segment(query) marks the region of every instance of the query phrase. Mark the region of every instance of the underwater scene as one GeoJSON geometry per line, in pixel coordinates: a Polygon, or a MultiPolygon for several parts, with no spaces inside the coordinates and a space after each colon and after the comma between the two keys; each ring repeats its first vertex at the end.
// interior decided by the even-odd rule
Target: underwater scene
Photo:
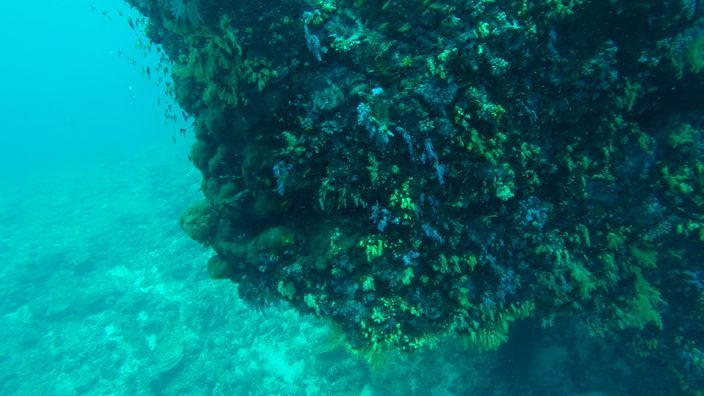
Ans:
{"type": "Polygon", "coordinates": [[[0,3],[0,107],[3,117],[0,163],[0,395],[545,395],[549,396],[704,395],[704,3],[697,0],[77,0],[0,3]]]}

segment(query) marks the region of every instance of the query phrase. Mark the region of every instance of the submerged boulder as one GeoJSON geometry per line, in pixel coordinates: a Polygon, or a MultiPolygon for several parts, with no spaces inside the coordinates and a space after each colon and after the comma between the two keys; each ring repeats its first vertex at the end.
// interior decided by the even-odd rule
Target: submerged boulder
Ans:
{"type": "Polygon", "coordinates": [[[282,2],[128,0],[149,18],[148,34],[170,57],[177,101],[194,118],[197,141],[190,156],[203,175],[204,202],[194,205],[181,217],[181,225],[192,238],[213,248],[215,256],[208,264],[210,275],[237,283],[241,296],[256,305],[284,299],[299,310],[332,319],[346,333],[349,346],[369,352],[392,347],[412,351],[450,335],[481,349],[494,349],[510,338],[510,323],[530,317],[547,327],[567,317],[596,337],[626,337],[632,355],[665,360],[686,389],[701,389],[704,381],[701,359],[704,342],[701,331],[691,326],[704,320],[704,296],[690,276],[704,260],[704,125],[702,48],[704,20],[696,1],[508,1],[296,0],[282,2]]]}

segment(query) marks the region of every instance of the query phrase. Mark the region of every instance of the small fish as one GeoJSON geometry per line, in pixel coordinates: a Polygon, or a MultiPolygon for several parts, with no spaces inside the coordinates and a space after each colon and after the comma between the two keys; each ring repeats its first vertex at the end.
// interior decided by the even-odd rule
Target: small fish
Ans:
{"type": "Polygon", "coordinates": [[[176,143],[176,137],[174,136],[172,136],[172,141],[175,145],[176,143]]]}

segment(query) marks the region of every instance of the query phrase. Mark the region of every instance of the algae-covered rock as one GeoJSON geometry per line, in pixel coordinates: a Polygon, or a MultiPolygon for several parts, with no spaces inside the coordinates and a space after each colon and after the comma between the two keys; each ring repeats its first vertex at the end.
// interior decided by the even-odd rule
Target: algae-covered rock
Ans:
{"type": "Polygon", "coordinates": [[[208,261],[207,266],[209,276],[214,279],[229,279],[234,275],[226,261],[216,255],[211,257],[208,261]]]}
{"type": "Polygon", "coordinates": [[[162,0],[130,0],[149,20],[149,35],[172,60],[177,101],[195,118],[197,140],[190,158],[203,175],[204,202],[193,205],[181,217],[181,226],[192,238],[211,247],[216,255],[208,263],[210,275],[235,281],[241,296],[255,305],[285,299],[299,310],[331,319],[346,333],[348,346],[370,352],[391,348],[414,351],[449,335],[480,349],[494,349],[511,339],[511,325],[528,317],[546,328],[567,317],[592,337],[625,338],[630,355],[668,362],[672,380],[691,390],[704,383],[704,371],[698,358],[704,350],[704,288],[698,276],[704,257],[704,75],[699,64],[704,30],[703,6],[691,1],[404,1],[300,0],[280,2],[229,2],[214,0],[196,2],[199,18],[176,17],[162,0]]]}
{"type": "Polygon", "coordinates": [[[207,202],[200,202],[192,205],[181,215],[180,224],[183,229],[190,237],[199,242],[205,243],[212,237],[215,230],[217,219],[214,211],[212,210],[207,202]]]}

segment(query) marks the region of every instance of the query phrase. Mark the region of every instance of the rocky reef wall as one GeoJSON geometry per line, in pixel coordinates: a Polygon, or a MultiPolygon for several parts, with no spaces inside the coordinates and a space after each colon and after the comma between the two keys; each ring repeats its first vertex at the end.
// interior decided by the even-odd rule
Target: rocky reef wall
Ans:
{"type": "Polygon", "coordinates": [[[290,1],[128,0],[147,17],[150,40],[161,45],[173,63],[174,94],[183,109],[195,117],[196,140],[189,158],[203,174],[203,199],[183,213],[180,224],[191,237],[214,249],[207,266],[212,277],[234,281],[241,296],[256,306],[284,299],[299,310],[331,319],[345,333],[349,347],[369,353],[395,347],[409,351],[435,344],[443,336],[459,337],[480,350],[496,349],[509,339],[513,322],[529,319],[546,328],[566,319],[594,337],[620,342],[625,354],[668,367],[668,380],[695,394],[704,386],[704,8],[698,1],[514,0],[294,0],[290,1]]]}

